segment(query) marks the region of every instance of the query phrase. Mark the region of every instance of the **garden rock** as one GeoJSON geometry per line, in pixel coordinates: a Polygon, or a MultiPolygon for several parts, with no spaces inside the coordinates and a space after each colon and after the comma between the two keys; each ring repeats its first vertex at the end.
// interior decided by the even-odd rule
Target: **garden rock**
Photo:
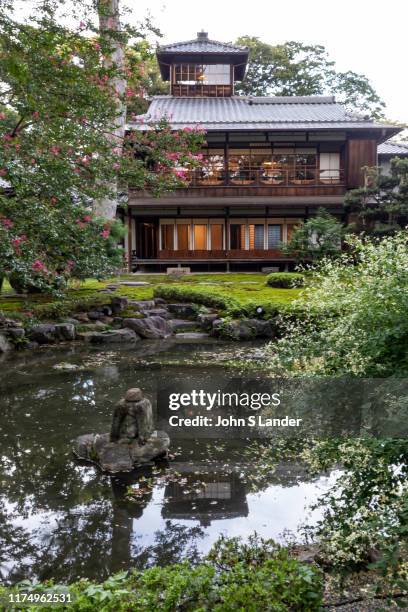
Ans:
{"type": "Polygon", "coordinates": [[[166,319],[170,318],[170,314],[167,309],[163,308],[155,308],[147,310],[142,312],[147,316],[160,316],[166,319]]]}
{"type": "Polygon", "coordinates": [[[274,338],[276,334],[274,325],[272,321],[265,321],[257,319],[247,319],[227,321],[220,319],[213,321],[213,330],[216,335],[241,341],[249,340],[257,338],[274,338]]]}
{"type": "Polygon", "coordinates": [[[56,340],[56,326],[52,324],[37,324],[32,327],[29,334],[31,339],[40,344],[45,344],[54,343],[56,340]]]}
{"type": "Polygon", "coordinates": [[[102,319],[104,316],[103,312],[96,310],[86,313],[88,314],[88,318],[92,321],[94,321],[102,319]]]}
{"type": "Polygon", "coordinates": [[[25,337],[25,331],[24,329],[20,327],[15,327],[17,328],[6,328],[3,332],[7,337],[12,339],[15,340],[21,339],[25,337]]]}
{"type": "Polygon", "coordinates": [[[167,307],[170,312],[180,317],[196,317],[196,308],[193,304],[181,303],[176,304],[168,304],[167,307]]]}
{"type": "Polygon", "coordinates": [[[57,339],[71,341],[75,340],[76,333],[74,325],[69,323],[60,323],[55,325],[55,328],[57,339]]]}
{"type": "Polygon", "coordinates": [[[118,330],[111,330],[100,332],[94,332],[90,340],[91,343],[96,344],[127,343],[134,343],[140,340],[140,338],[133,330],[129,329],[120,329],[118,330]]]}
{"type": "Polygon", "coordinates": [[[116,296],[112,298],[111,302],[111,306],[112,314],[116,315],[125,310],[128,305],[129,302],[127,298],[122,296],[116,296]]]}
{"type": "Polygon", "coordinates": [[[0,354],[6,353],[12,349],[12,346],[4,334],[0,334],[0,354]]]}
{"type": "Polygon", "coordinates": [[[132,287],[145,286],[151,285],[150,284],[149,282],[139,281],[124,281],[120,283],[120,285],[132,287]]]}
{"type": "Polygon", "coordinates": [[[173,331],[184,331],[193,330],[197,328],[197,323],[194,321],[185,320],[181,319],[174,319],[169,322],[173,331]]]}
{"type": "Polygon", "coordinates": [[[203,327],[207,328],[211,328],[213,323],[215,320],[219,320],[219,316],[218,313],[202,313],[198,315],[198,321],[203,327]]]}
{"type": "Polygon", "coordinates": [[[150,339],[165,338],[171,335],[172,331],[170,324],[167,320],[159,316],[153,316],[140,319],[138,318],[130,318],[124,319],[123,324],[124,327],[133,330],[143,338],[150,339]]]}
{"type": "Polygon", "coordinates": [[[150,309],[154,309],[156,305],[154,300],[145,300],[139,301],[131,300],[130,305],[140,311],[145,311],[150,309]]]}

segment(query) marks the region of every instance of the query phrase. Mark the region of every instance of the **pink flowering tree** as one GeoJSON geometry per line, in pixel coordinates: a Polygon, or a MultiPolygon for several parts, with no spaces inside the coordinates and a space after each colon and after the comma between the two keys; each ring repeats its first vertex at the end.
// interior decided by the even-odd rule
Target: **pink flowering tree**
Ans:
{"type": "MultiPolygon", "coordinates": [[[[109,38],[99,35],[94,1],[80,0],[75,3],[69,23],[75,18],[75,28],[70,29],[61,24],[55,15],[62,0],[38,2],[37,12],[29,23],[21,23],[12,13],[12,1],[0,0],[0,140],[0,277],[8,277],[17,290],[62,291],[70,278],[101,277],[123,266],[123,252],[118,244],[124,229],[114,215],[101,216],[95,203],[111,197],[112,184],[126,207],[126,196],[129,186],[158,195],[187,184],[189,171],[200,162],[198,151],[202,147],[203,134],[194,130],[172,132],[165,118],[130,135],[125,133],[121,141],[110,138],[109,129],[118,113],[118,94],[113,86],[119,67],[104,60],[111,51],[109,38]],[[83,18],[76,17],[83,10],[83,18]]],[[[133,75],[123,93],[123,105],[142,91],[137,88],[139,76],[142,84],[143,70],[137,70],[137,55],[133,54],[131,64],[124,63],[120,70],[133,75]]],[[[141,38],[141,32],[120,32],[121,44],[125,44],[129,35],[141,38]]]]}

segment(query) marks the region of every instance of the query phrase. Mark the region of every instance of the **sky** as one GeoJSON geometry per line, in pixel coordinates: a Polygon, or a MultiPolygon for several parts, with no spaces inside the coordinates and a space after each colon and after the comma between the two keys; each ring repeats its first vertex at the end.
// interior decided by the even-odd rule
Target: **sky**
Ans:
{"type": "MultiPolygon", "coordinates": [[[[199,30],[206,29],[211,39],[229,42],[242,35],[258,36],[264,42],[274,44],[292,40],[312,44],[323,44],[340,71],[352,70],[366,75],[387,105],[386,115],[389,120],[408,123],[408,73],[406,60],[408,47],[408,0],[341,0],[336,2],[325,0],[257,0],[252,2],[247,0],[178,0],[121,0],[121,4],[131,10],[128,20],[136,24],[149,13],[163,34],[162,42],[174,42],[193,39],[199,30]]],[[[29,14],[33,0],[15,0],[22,13],[29,14]]]]}

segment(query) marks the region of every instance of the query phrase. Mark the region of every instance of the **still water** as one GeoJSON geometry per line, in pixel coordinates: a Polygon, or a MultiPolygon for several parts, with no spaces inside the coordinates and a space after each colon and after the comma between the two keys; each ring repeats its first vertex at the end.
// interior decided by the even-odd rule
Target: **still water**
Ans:
{"type": "Polygon", "coordinates": [[[249,466],[244,454],[245,440],[177,438],[171,446],[172,458],[170,462],[122,477],[111,477],[100,473],[95,467],[76,463],[71,452],[71,441],[80,434],[109,431],[113,407],[128,387],[140,386],[153,401],[159,387],[176,380],[213,380],[215,376],[228,375],[228,362],[233,358],[259,353],[260,344],[205,343],[200,345],[145,342],[135,348],[108,350],[77,348],[40,351],[3,361],[0,367],[0,580],[11,583],[27,578],[69,581],[83,577],[100,580],[121,569],[177,562],[184,558],[193,561],[208,550],[220,534],[246,537],[255,531],[262,536],[283,542],[289,531],[300,542],[302,522],[312,523],[319,518],[318,512],[307,509],[333,482],[334,474],[310,480],[300,465],[281,464],[258,479],[256,465],[249,466]]]}

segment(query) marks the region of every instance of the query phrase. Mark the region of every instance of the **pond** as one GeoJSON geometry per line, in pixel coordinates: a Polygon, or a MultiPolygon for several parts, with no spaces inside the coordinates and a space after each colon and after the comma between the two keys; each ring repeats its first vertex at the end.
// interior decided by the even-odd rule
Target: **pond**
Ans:
{"type": "Polygon", "coordinates": [[[289,530],[299,542],[302,537],[299,528],[304,522],[313,523],[319,518],[318,512],[307,509],[333,482],[335,474],[308,479],[301,465],[282,464],[257,479],[256,466],[248,466],[243,453],[246,441],[241,439],[176,438],[171,445],[171,461],[121,477],[101,474],[95,467],[75,462],[71,451],[73,438],[83,433],[108,431],[114,405],[129,387],[140,386],[153,400],[160,386],[175,380],[208,380],[228,375],[228,363],[234,357],[257,355],[262,345],[227,343],[180,344],[162,342],[142,342],[137,348],[106,350],[72,347],[68,349],[44,349],[34,353],[21,354],[0,364],[0,578],[9,584],[27,578],[70,581],[83,577],[100,581],[112,573],[126,568],[178,562],[185,557],[192,561],[207,551],[220,534],[245,537],[255,531],[262,536],[284,541],[289,530]]]}

